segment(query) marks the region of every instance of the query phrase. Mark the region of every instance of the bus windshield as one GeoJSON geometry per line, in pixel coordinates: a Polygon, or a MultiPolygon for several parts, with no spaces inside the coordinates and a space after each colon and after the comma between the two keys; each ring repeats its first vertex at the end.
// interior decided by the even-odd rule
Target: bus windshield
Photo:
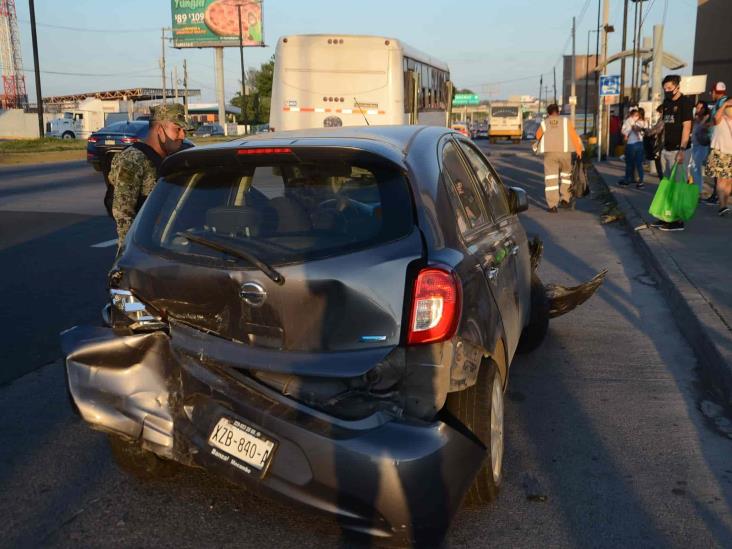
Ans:
{"type": "Polygon", "coordinates": [[[510,117],[512,118],[518,116],[518,107],[504,106],[499,106],[491,108],[491,116],[496,117],[501,117],[506,118],[510,117]]]}

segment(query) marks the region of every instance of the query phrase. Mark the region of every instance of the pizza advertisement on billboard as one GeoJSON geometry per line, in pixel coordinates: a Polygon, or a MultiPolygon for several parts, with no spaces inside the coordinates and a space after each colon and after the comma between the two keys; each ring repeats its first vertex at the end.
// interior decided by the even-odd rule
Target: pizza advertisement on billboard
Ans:
{"type": "Polygon", "coordinates": [[[177,48],[202,47],[238,47],[240,43],[240,33],[239,22],[241,19],[241,37],[244,46],[264,47],[263,28],[263,0],[171,0],[173,46],[177,48]]]}

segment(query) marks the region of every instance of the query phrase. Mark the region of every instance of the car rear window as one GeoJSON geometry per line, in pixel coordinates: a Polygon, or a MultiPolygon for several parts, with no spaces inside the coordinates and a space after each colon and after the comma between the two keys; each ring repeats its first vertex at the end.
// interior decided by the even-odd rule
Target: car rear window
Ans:
{"type": "Polygon", "coordinates": [[[335,160],[273,162],[264,160],[246,161],[236,166],[218,166],[161,179],[147,201],[138,221],[134,236],[134,242],[150,250],[176,255],[194,262],[242,262],[230,255],[186,238],[187,234],[242,249],[273,265],[303,261],[350,252],[404,237],[414,229],[411,197],[405,177],[395,166],[382,162],[335,160]]]}

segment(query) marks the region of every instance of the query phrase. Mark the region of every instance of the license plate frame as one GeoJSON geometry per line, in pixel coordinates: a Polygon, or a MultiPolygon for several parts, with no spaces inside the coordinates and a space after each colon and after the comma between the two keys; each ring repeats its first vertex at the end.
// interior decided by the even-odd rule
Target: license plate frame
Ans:
{"type": "Polygon", "coordinates": [[[106,139],[104,142],[105,145],[115,145],[116,143],[117,142],[113,139],[106,139]]]}
{"type": "Polygon", "coordinates": [[[264,477],[270,466],[278,446],[277,440],[262,433],[261,430],[243,421],[227,416],[220,416],[210,429],[207,441],[212,455],[249,475],[264,477]],[[255,460],[260,460],[259,464],[255,460]]]}

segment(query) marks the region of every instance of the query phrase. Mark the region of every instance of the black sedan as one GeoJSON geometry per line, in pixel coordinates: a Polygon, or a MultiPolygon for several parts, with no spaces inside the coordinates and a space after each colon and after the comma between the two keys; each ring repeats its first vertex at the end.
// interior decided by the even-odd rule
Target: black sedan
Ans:
{"type": "Polygon", "coordinates": [[[105,327],[79,326],[63,333],[68,388],[75,408],[92,427],[106,432],[121,466],[150,469],[176,462],[205,469],[335,515],[345,529],[382,537],[431,542],[441,539],[464,498],[483,503],[495,498],[502,479],[504,396],[514,353],[539,346],[547,330],[549,307],[544,288],[532,268],[528,241],[517,214],[529,206],[523,189],[505,187],[491,165],[471,140],[444,127],[375,126],[278,133],[180,152],[164,160],[159,182],[147,200],[109,276],[110,303],[104,310],[105,327]]]}

